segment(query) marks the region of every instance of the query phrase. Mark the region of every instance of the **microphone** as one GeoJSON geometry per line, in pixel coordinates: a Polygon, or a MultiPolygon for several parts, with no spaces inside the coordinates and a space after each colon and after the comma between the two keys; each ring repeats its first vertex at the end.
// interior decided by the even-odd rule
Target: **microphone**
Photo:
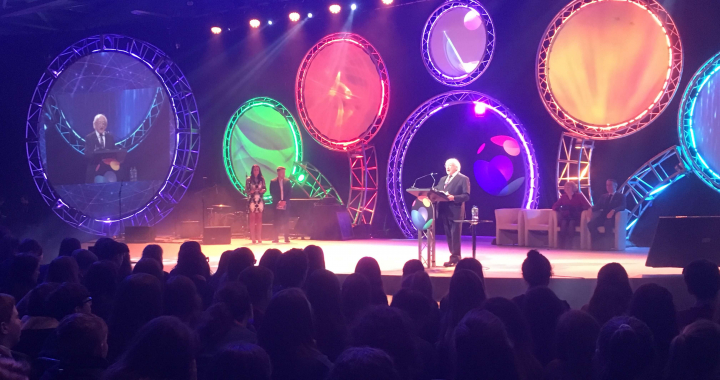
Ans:
{"type": "MultiPolygon", "coordinates": [[[[413,182],[412,188],[416,188],[416,186],[415,185],[418,180],[429,176],[433,176],[439,174],[437,173],[431,172],[431,173],[421,176],[415,179],[414,184],[413,182]]],[[[435,180],[434,182],[433,180],[433,186],[434,184],[435,180]]]]}

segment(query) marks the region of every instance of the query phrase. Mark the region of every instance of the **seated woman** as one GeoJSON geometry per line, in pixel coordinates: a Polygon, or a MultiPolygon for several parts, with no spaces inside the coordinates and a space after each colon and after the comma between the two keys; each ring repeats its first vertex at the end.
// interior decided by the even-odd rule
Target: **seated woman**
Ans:
{"type": "Polygon", "coordinates": [[[571,248],[576,226],[580,224],[581,215],[583,211],[589,209],[591,206],[585,195],[578,191],[577,185],[570,181],[565,183],[564,188],[564,193],[557,202],[553,205],[552,209],[557,212],[559,230],[559,248],[571,248]]]}

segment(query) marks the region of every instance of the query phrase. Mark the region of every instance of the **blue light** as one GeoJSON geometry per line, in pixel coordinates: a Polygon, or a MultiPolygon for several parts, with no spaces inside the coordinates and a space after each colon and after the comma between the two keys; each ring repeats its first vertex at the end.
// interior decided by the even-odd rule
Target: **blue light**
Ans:
{"type": "Polygon", "coordinates": [[[314,17],[313,16],[313,14],[312,13],[308,13],[307,17],[310,18],[314,17]]]}
{"type": "Polygon", "coordinates": [[[351,10],[353,10],[353,11],[357,9],[357,5],[354,3],[352,4],[351,5],[351,10]]]}
{"type": "Polygon", "coordinates": [[[637,222],[639,219],[636,218],[636,219],[632,221],[632,222],[627,225],[626,230],[630,230],[637,222]]]}

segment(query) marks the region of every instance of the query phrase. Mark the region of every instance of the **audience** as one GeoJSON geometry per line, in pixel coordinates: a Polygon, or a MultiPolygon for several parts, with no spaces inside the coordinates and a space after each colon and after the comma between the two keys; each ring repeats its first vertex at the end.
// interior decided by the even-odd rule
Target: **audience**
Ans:
{"type": "Polygon", "coordinates": [[[671,291],[654,283],[645,283],[633,293],[626,270],[616,262],[601,267],[595,289],[584,311],[573,310],[548,287],[554,271],[549,259],[537,251],[529,251],[520,269],[528,291],[512,299],[497,297],[487,299],[483,267],[475,258],[461,259],[449,280],[449,290],[437,305],[430,276],[419,260],[409,260],[403,267],[401,286],[388,308],[378,261],[364,256],[340,286],[338,276],[326,269],[322,248],[314,246],[286,251],[266,250],[257,266],[252,250],[244,247],[224,252],[214,276],[198,242],[184,242],[179,249],[177,264],[170,274],[163,273],[163,250],[158,244],[144,247],[141,259],[132,268],[129,246],[108,238],[99,238],[90,251],[81,249],[78,239],[69,238],[62,241],[58,258],[40,268],[43,249],[37,241],[27,239],[20,242],[3,233],[0,237],[0,292],[0,332],[0,379],[84,380],[117,379],[147,380],[302,379],[395,379],[642,380],[720,380],[720,325],[715,323],[720,271],[712,261],[694,261],[683,270],[683,278],[696,303],[692,308],[677,312],[671,291]]]}
{"type": "Polygon", "coordinates": [[[273,380],[307,380],[324,379],[327,375],[331,366],[331,361],[317,349],[313,336],[313,318],[309,302],[303,292],[296,288],[281,290],[272,299],[268,307],[262,324],[258,333],[258,339],[260,346],[264,348],[271,360],[272,366],[273,380]]]}
{"type": "Polygon", "coordinates": [[[373,257],[363,257],[358,262],[355,268],[355,273],[364,275],[370,283],[371,297],[371,304],[376,305],[388,305],[388,301],[386,293],[385,293],[382,281],[381,272],[378,262],[373,257]]]}

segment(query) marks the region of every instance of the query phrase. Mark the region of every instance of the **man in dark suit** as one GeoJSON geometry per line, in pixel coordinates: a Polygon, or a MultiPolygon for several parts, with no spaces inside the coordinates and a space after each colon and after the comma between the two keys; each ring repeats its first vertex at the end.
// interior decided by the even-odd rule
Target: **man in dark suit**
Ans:
{"type": "MultiPolygon", "coordinates": [[[[280,231],[282,231],[284,235],[284,241],[289,244],[288,217],[288,209],[292,188],[291,181],[285,177],[286,169],[281,166],[277,168],[277,178],[270,181],[270,192],[275,213],[274,221],[275,233],[279,235],[280,231]]],[[[279,238],[276,236],[272,243],[279,243],[279,238]]]]}
{"type": "Polygon", "coordinates": [[[606,182],[606,187],[607,193],[602,195],[600,199],[593,207],[593,214],[592,219],[588,222],[587,226],[591,234],[594,247],[605,242],[607,236],[612,233],[615,223],[615,214],[626,209],[626,199],[624,194],[617,192],[618,184],[616,180],[609,178],[606,182]],[[601,233],[598,229],[602,225],[605,232],[601,233]]]}
{"type": "Polygon", "coordinates": [[[460,261],[461,253],[461,234],[462,224],[453,221],[464,219],[464,203],[470,199],[470,182],[468,177],[460,173],[460,164],[458,160],[454,159],[450,159],[446,161],[445,166],[447,175],[441,178],[435,189],[447,194],[449,202],[438,202],[438,221],[443,225],[445,232],[450,253],[450,260],[443,265],[446,267],[451,267],[455,265],[460,261]]]}
{"type": "Polygon", "coordinates": [[[107,119],[104,114],[99,114],[94,117],[93,124],[94,131],[85,137],[85,154],[88,165],[86,172],[86,183],[94,183],[95,177],[104,171],[98,171],[100,164],[102,163],[95,159],[95,152],[101,150],[114,149],[115,145],[115,139],[113,135],[107,131],[107,119]]]}

